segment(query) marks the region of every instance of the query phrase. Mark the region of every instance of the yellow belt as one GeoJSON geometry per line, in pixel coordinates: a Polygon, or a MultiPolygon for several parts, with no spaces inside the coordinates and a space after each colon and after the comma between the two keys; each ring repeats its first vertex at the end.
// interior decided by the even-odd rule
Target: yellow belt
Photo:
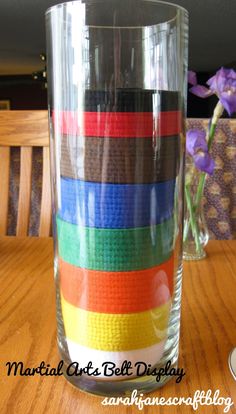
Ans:
{"type": "Polygon", "coordinates": [[[76,307],[67,302],[61,294],[62,313],[63,317],[66,337],[78,344],[94,349],[108,351],[121,351],[138,349],[148,347],[160,342],[166,337],[171,304],[171,300],[163,305],[148,311],[135,313],[123,314],[111,314],[88,311],[76,307]]]}

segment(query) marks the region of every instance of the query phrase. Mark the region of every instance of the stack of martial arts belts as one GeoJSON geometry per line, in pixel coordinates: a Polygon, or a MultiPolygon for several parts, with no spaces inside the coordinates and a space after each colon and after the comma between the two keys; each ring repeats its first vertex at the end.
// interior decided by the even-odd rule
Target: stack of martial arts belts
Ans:
{"type": "Polygon", "coordinates": [[[61,136],[60,187],[58,205],[57,224],[62,313],[66,339],[71,360],[79,362],[82,368],[91,360],[94,367],[101,367],[102,363],[108,361],[115,362],[118,368],[125,359],[134,363],[139,360],[154,365],[162,356],[166,340],[169,317],[172,302],[174,269],[173,247],[174,239],[174,205],[176,178],[179,166],[179,133],[181,129],[181,109],[178,94],[171,92],[162,92],[127,90],[118,90],[114,93],[87,91],[84,98],[84,111],[62,111],[56,114],[57,123],[61,136]]]}

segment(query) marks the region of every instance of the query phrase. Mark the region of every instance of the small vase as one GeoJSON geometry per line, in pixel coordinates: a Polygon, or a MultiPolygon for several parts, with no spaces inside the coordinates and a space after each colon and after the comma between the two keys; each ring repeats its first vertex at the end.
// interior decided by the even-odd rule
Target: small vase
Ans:
{"type": "MultiPolygon", "coordinates": [[[[200,178],[202,174],[191,164],[187,163],[186,168],[185,200],[184,230],[183,235],[183,260],[200,260],[206,257],[205,247],[207,244],[209,239],[209,235],[204,214],[203,197],[201,196],[200,200],[196,205],[196,200],[199,183],[200,178]],[[192,211],[190,211],[190,206],[192,206],[192,211]]],[[[202,193],[203,195],[204,186],[203,184],[202,193]]]]}

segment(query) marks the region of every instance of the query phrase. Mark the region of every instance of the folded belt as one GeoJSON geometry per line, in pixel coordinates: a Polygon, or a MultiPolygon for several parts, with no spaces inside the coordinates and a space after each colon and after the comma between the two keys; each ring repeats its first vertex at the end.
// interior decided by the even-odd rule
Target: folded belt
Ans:
{"type": "Polygon", "coordinates": [[[177,135],[183,130],[183,115],[181,111],[174,111],[158,112],[157,116],[151,112],[88,112],[66,111],[53,110],[52,115],[55,133],[78,135],[89,137],[101,137],[126,138],[130,137],[139,138],[159,137],[177,135]]]}
{"type": "MultiPolygon", "coordinates": [[[[115,352],[109,351],[104,351],[90,348],[78,344],[67,338],[66,340],[70,358],[71,361],[79,362],[80,367],[86,367],[91,360],[94,368],[98,367],[101,374],[98,379],[105,378],[113,381],[117,380],[121,380],[122,376],[114,376],[108,377],[104,375],[104,364],[109,362],[115,364],[116,368],[121,368],[125,360],[130,361],[133,368],[137,362],[141,361],[152,366],[156,364],[161,358],[164,352],[165,340],[151,346],[139,349],[122,351],[115,352]]],[[[135,376],[135,368],[133,371],[135,376]]],[[[124,378],[128,378],[124,374],[124,378]]]]}
{"type": "Polygon", "coordinates": [[[59,269],[61,289],[65,300],[71,304],[82,309],[96,312],[120,314],[145,311],[159,306],[165,303],[172,297],[173,289],[174,255],[170,259],[158,266],[143,270],[124,272],[106,272],[84,269],[68,264],[59,258],[59,269]]]}
{"type": "Polygon", "coordinates": [[[84,227],[68,223],[57,217],[57,230],[59,255],[66,262],[76,266],[93,270],[116,271],[122,271],[139,270],[156,266],[169,259],[173,251],[174,233],[174,216],[160,224],[155,226],[126,229],[102,229],[91,227],[84,227]]]}
{"type": "Polygon", "coordinates": [[[121,112],[150,112],[154,111],[158,108],[162,111],[169,111],[178,109],[182,106],[180,93],[172,91],[143,90],[141,89],[117,89],[108,91],[98,90],[92,90],[76,91],[80,96],[73,96],[73,100],[69,101],[67,97],[62,94],[67,93],[66,87],[65,90],[61,92],[63,97],[62,101],[64,105],[61,109],[66,110],[78,110],[78,102],[82,109],[86,111],[91,111],[110,112],[114,111],[121,112]]]}
{"type": "Polygon", "coordinates": [[[159,307],[148,311],[128,314],[110,314],[87,311],[76,307],[68,303],[61,294],[61,301],[62,313],[66,337],[72,341],[86,347],[107,351],[120,351],[136,349],[148,347],[162,341],[166,336],[168,326],[171,301],[159,307]]]}
{"type": "Polygon", "coordinates": [[[164,181],[172,179],[178,175],[180,152],[180,136],[161,137],[155,140],[151,137],[147,138],[123,138],[122,140],[108,137],[102,139],[99,137],[89,137],[66,135],[61,135],[61,156],[60,167],[62,176],[88,181],[99,182],[122,183],[148,183],[164,181]]]}
{"type": "Polygon", "coordinates": [[[141,227],[159,224],[172,216],[174,208],[174,200],[175,180],[152,184],[122,184],[100,183],[88,182],[61,177],[61,186],[59,208],[59,214],[60,218],[67,222],[89,227],[106,228],[122,228],[141,227]]]}

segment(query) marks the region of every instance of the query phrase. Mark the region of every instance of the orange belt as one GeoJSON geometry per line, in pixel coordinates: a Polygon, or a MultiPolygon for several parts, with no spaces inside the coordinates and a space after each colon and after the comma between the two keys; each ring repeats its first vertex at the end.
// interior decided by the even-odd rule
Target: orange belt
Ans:
{"type": "Polygon", "coordinates": [[[174,257],[173,254],[170,259],[160,265],[147,269],[135,271],[121,272],[114,272],[90,270],[77,267],[65,262],[60,257],[59,262],[59,268],[61,288],[64,297],[67,302],[81,309],[95,312],[117,314],[140,312],[156,308],[167,302],[172,297],[173,291],[174,257]]]}

